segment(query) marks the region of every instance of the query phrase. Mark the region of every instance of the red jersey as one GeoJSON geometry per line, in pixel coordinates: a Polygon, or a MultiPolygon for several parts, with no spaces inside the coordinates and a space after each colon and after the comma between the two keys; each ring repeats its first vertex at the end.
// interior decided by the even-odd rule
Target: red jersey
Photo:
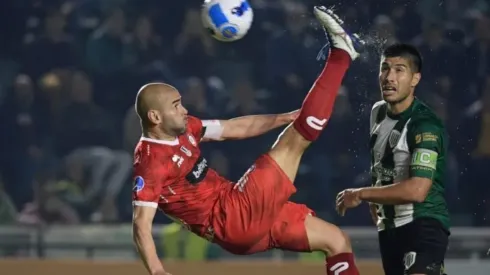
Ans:
{"type": "Polygon", "coordinates": [[[203,121],[194,117],[188,117],[187,131],[172,141],[156,140],[142,137],[136,148],[134,155],[134,172],[133,177],[135,184],[133,190],[133,205],[159,208],[169,217],[187,226],[189,230],[202,235],[205,229],[203,225],[207,220],[222,189],[232,188],[232,182],[222,177],[214,170],[208,167],[207,160],[202,156],[199,146],[199,141],[206,136],[206,125],[212,125],[214,121],[203,121]]]}

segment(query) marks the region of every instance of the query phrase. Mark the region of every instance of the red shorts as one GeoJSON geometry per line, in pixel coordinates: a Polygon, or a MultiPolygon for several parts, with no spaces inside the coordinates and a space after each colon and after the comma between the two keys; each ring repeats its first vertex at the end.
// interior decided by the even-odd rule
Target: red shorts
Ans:
{"type": "Polygon", "coordinates": [[[304,223],[307,215],[314,215],[313,211],[304,205],[288,202],[290,196],[296,192],[296,188],[276,162],[267,154],[261,156],[236,184],[238,188],[224,191],[220,196],[220,200],[213,209],[213,213],[209,226],[209,232],[215,242],[228,251],[235,254],[251,254],[277,248],[294,251],[310,251],[308,240],[304,223]]]}

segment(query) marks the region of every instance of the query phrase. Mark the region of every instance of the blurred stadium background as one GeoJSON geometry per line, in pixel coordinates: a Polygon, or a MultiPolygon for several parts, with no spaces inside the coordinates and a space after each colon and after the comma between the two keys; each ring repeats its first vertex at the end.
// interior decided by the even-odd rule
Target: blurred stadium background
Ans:
{"type": "MultiPolygon", "coordinates": [[[[369,184],[368,120],[371,104],[380,98],[377,85],[378,55],[381,45],[400,41],[413,43],[419,47],[425,59],[422,83],[416,91],[418,97],[428,102],[445,121],[451,140],[446,188],[454,229],[448,254],[449,274],[489,274],[490,259],[486,254],[490,244],[490,82],[490,2],[483,0],[364,0],[333,1],[309,0],[250,0],[255,12],[255,20],[251,31],[243,40],[229,44],[216,42],[202,28],[199,14],[200,0],[4,0],[0,5],[0,257],[133,260],[137,258],[131,242],[131,205],[130,201],[132,150],[140,135],[139,123],[132,106],[137,89],[146,82],[158,80],[173,84],[182,92],[186,106],[192,114],[205,118],[227,118],[248,114],[289,111],[299,107],[305,94],[321,67],[315,56],[326,38],[312,17],[311,8],[314,4],[334,5],[350,27],[366,35],[372,47],[350,70],[340,93],[332,119],[321,138],[306,154],[297,181],[299,191],[293,199],[311,206],[320,216],[345,228],[351,233],[358,258],[379,260],[375,228],[370,221],[367,207],[360,207],[341,219],[334,212],[334,197],[341,189],[369,184]]],[[[188,261],[237,259],[218,248],[190,235],[159,214],[154,234],[162,257],[188,261]]],[[[262,137],[245,141],[203,145],[212,167],[232,179],[237,180],[257,156],[271,145],[278,133],[274,132],[262,137]]],[[[239,259],[323,261],[318,255],[272,252],[239,259]]]]}

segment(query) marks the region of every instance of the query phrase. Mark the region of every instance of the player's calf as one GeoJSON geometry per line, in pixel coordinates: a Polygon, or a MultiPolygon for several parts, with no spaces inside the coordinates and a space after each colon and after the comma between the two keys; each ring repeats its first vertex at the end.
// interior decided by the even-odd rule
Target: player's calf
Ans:
{"type": "Polygon", "coordinates": [[[332,49],[325,66],[310,90],[303,103],[299,116],[294,122],[294,127],[300,135],[309,141],[313,141],[317,139],[323,129],[325,128],[333,110],[334,103],[341,85],[342,80],[350,64],[351,60],[349,56],[345,51],[338,49],[332,49]]]}
{"type": "Polygon", "coordinates": [[[326,257],[326,269],[327,275],[359,275],[359,272],[356,266],[349,237],[336,226],[313,216],[309,216],[305,221],[306,230],[311,251],[321,251],[325,253],[326,257]]]}
{"type": "Polygon", "coordinates": [[[323,26],[330,42],[331,48],[325,67],[313,85],[303,103],[300,114],[294,123],[295,128],[306,140],[311,141],[316,140],[327,123],[333,110],[334,103],[343,78],[349,66],[351,61],[356,59],[359,55],[354,46],[356,41],[362,42],[358,37],[351,36],[343,29],[341,20],[330,10],[323,7],[315,7],[314,12],[317,18],[323,26]]]}

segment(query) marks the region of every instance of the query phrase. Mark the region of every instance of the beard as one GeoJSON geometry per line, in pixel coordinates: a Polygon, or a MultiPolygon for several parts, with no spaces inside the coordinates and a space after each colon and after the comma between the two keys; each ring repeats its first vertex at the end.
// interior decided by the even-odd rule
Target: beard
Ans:
{"type": "Polygon", "coordinates": [[[171,127],[173,128],[165,127],[161,127],[161,130],[169,135],[174,136],[176,137],[181,135],[185,133],[187,129],[186,127],[171,127]]]}

